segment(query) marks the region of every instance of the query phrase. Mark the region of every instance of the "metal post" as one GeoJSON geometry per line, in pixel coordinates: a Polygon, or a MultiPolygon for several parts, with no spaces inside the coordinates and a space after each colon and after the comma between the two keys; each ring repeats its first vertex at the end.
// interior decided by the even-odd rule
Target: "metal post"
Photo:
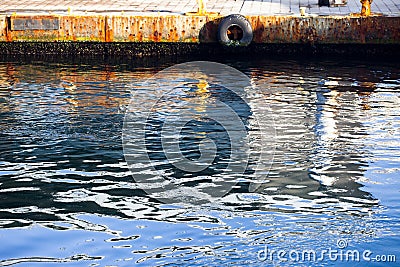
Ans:
{"type": "Polygon", "coordinates": [[[373,0],[360,0],[360,1],[362,5],[361,12],[361,16],[370,16],[371,14],[371,4],[373,0]]]}
{"type": "Polygon", "coordinates": [[[205,4],[203,0],[198,0],[198,12],[196,12],[200,15],[204,15],[206,13],[206,9],[205,4]]]}

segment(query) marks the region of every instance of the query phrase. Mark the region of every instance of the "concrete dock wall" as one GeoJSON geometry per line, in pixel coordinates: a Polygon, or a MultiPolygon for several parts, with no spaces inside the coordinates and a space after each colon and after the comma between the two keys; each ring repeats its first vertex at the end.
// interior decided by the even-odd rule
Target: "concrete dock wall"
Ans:
{"type": "MultiPolygon", "coordinates": [[[[121,15],[17,15],[0,15],[0,42],[135,42],[169,42],[198,43],[216,43],[218,24],[223,17],[217,16],[152,15],[147,16],[121,15]]],[[[274,44],[278,43],[297,44],[309,43],[328,44],[400,44],[400,17],[373,16],[369,17],[348,16],[246,16],[252,26],[254,34],[253,42],[257,44],[274,44]]]]}

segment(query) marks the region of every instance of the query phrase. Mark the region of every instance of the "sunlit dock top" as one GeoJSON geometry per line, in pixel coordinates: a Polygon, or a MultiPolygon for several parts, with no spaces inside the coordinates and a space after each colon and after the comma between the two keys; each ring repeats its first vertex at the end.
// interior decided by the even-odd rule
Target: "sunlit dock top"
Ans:
{"type": "MultiPolygon", "coordinates": [[[[102,0],[88,0],[86,1],[74,0],[68,2],[59,0],[39,0],[25,1],[3,0],[0,9],[0,14],[15,13],[47,13],[52,12],[58,14],[66,14],[72,11],[79,13],[118,13],[122,12],[130,14],[136,14],[149,15],[149,13],[183,14],[197,10],[198,4],[196,0],[162,0],[158,1],[152,0],[135,0],[131,1],[113,0],[108,1],[102,0]]],[[[347,15],[353,13],[359,13],[361,9],[361,3],[357,0],[260,0],[226,0],[212,1],[210,0],[205,2],[207,11],[212,12],[217,12],[223,15],[235,14],[252,15],[287,15],[300,13],[300,7],[304,7],[307,14],[316,15],[347,15]],[[329,7],[325,5],[320,6],[319,3],[330,3],[329,7]]],[[[373,13],[378,13],[387,16],[400,16],[400,3],[396,0],[373,0],[371,4],[371,9],[373,13]]]]}

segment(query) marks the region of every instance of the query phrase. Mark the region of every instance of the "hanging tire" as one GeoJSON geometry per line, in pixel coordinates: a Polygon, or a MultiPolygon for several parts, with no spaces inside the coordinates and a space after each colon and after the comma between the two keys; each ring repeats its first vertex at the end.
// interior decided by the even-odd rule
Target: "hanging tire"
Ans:
{"type": "Polygon", "coordinates": [[[251,25],[247,19],[243,16],[238,14],[234,14],[226,17],[219,23],[218,30],[218,40],[222,45],[229,46],[245,46],[249,45],[252,41],[253,37],[253,31],[251,25]]]}

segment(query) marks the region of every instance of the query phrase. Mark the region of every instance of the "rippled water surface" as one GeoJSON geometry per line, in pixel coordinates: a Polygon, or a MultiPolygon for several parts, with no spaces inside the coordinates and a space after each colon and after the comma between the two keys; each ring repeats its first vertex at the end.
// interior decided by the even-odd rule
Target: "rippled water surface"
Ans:
{"type": "MultiPolygon", "coordinates": [[[[246,90],[249,97],[248,110],[236,106],[250,136],[254,133],[265,134],[252,123],[253,114],[268,107],[268,116],[261,116],[261,122],[274,128],[274,137],[266,143],[257,143],[257,137],[250,149],[260,146],[275,147],[274,157],[265,171],[269,176],[254,190],[250,190],[244,178],[251,175],[251,170],[243,174],[244,180],[235,186],[224,196],[210,203],[195,205],[181,202],[166,204],[140,188],[133,178],[124,157],[122,145],[122,131],[125,113],[135,90],[139,90],[143,81],[161,70],[175,64],[169,61],[157,64],[49,63],[42,61],[22,63],[2,61],[0,68],[0,265],[37,266],[67,265],[86,266],[154,266],[293,265],[368,265],[395,266],[400,260],[400,67],[394,63],[340,61],[262,60],[219,61],[245,73],[254,85],[246,90]],[[332,255],[321,253],[329,249],[344,252],[351,250],[360,252],[360,260],[332,255]],[[303,252],[309,250],[316,251],[316,259],[301,259],[303,252]],[[287,253],[278,258],[279,249],[287,253]]],[[[199,156],[195,146],[202,135],[212,135],[221,142],[213,171],[199,175],[178,173],[158,153],[162,150],[156,138],[148,138],[152,162],[160,168],[194,188],[216,175],[223,177],[232,144],[226,141],[228,137],[218,124],[210,125],[200,119],[187,126],[192,134],[181,140],[185,156],[194,159],[199,156]]],[[[191,91],[193,81],[187,80],[182,90],[188,94],[181,101],[203,101],[207,103],[199,112],[212,111],[214,99],[230,99],[228,93],[210,86],[206,101],[191,91]]],[[[148,94],[141,102],[155,101],[154,96],[148,94]]],[[[168,100],[160,98],[159,107],[168,100]]],[[[145,175],[158,175],[156,170],[145,175]]]]}

